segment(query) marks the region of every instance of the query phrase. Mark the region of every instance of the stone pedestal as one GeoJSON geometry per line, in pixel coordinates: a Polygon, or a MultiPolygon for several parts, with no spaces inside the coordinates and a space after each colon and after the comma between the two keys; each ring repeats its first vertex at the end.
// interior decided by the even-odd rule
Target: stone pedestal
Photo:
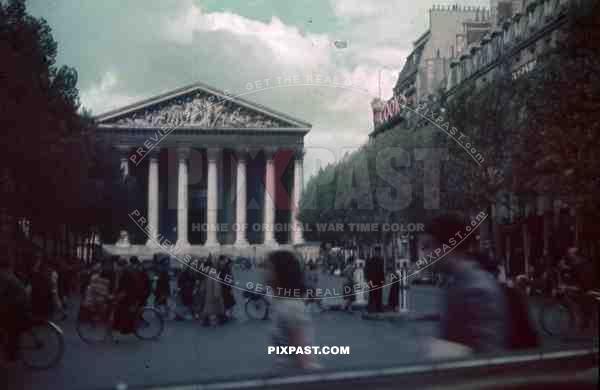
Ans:
{"type": "Polygon", "coordinates": [[[129,248],[131,245],[129,240],[128,233],[125,229],[120,231],[119,239],[115,245],[116,247],[121,248],[129,248]]]}

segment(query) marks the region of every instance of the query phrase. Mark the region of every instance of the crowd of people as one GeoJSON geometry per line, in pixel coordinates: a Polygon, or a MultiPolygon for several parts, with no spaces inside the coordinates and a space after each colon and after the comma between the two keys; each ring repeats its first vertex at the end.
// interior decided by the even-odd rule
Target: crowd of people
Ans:
{"type": "MultiPolygon", "coordinates": [[[[230,321],[236,301],[230,283],[224,283],[187,267],[173,273],[168,257],[166,263],[156,256],[149,266],[135,257],[128,259],[112,256],[97,260],[86,270],[80,269],[78,261],[43,261],[41,254],[36,254],[30,266],[17,268],[5,258],[0,263],[0,311],[10,332],[18,332],[22,309],[28,300],[33,316],[45,318],[65,318],[71,297],[79,287],[82,300],[79,312],[80,320],[111,305],[115,307],[114,329],[124,334],[133,333],[135,325],[135,312],[149,302],[158,309],[171,310],[175,301],[175,319],[196,319],[206,326],[215,326],[230,321]]],[[[446,345],[455,345],[472,352],[492,352],[510,348],[535,347],[539,342],[528,317],[527,304],[506,290],[489,258],[469,251],[472,237],[457,246],[439,261],[438,270],[452,276],[453,282],[447,289],[446,307],[442,314],[440,338],[446,345]]],[[[318,264],[313,261],[302,261],[295,252],[284,250],[276,250],[269,254],[264,264],[267,285],[272,286],[274,292],[296,290],[303,292],[318,286],[318,264]]],[[[305,301],[275,294],[272,300],[273,340],[276,346],[291,345],[298,346],[311,345],[314,338],[312,324],[305,308],[305,301]]],[[[355,286],[359,278],[371,286],[383,286],[386,282],[386,272],[380,248],[376,248],[373,255],[363,263],[349,257],[340,273],[345,287],[355,286]]],[[[430,232],[432,247],[441,247],[452,239],[453,235],[463,227],[463,221],[443,216],[432,223],[430,232]]],[[[204,269],[214,268],[219,272],[233,277],[231,257],[222,256],[198,259],[204,269]]],[[[386,311],[382,288],[369,289],[367,309],[370,313],[386,311]]],[[[578,255],[576,250],[570,248],[562,265],[586,270],[587,261],[578,255]]],[[[311,354],[285,358],[287,363],[306,368],[318,366],[311,354]]],[[[387,309],[398,310],[399,283],[392,283],[387,301],[387,309]]],[[[345,295],[344,308],[350,310],[357,294],[345,295]]],[[[14,356],[16,346],[12,344],[8,346],[10,355],[14,356]]],[[[590,282],[582,279],[581,284],[590,282]]]]}
{"type": "MultiPolygon", "coordinates": [[[[156,256],[150,267],[142,267],[138,258],[132,257],[129,261],[115,256],[95,263],[82,281],[83,305],[93,311],[115,299],[117,303],[115,329],[128,333],[132,331],[131,316],[127,313],[133,313],[140,307],[150,303],[166,315],[174,314],[176,321],[191,318],[202,321],[203,326],[223,324],[231,318],[235,299],[230,285],[224,284],[204,274],[185,267],[177,272],[171,270],[169,258],[165,258],[166,262],[156,256]]],[[[215,268],[224,274],[232,275],[231,260],[225,256],[214,258],[210,256],[199,260],[203,268],[215,268]]]]}
{"type": "Polygon", "coordinates": [[[15,265],[14,258],[5,253],[0,258],[0,311],[1,325],[8,334],[6,349],[8,360],[12,361],[16,359],[19,335],[28,318],[53,319],[62,320],[66,318],[66,310],[75,291],[76,280],[79,269],[79,260],[74,258],[45,258],[41,252],[32,252],[27,261],[15,265]]]}

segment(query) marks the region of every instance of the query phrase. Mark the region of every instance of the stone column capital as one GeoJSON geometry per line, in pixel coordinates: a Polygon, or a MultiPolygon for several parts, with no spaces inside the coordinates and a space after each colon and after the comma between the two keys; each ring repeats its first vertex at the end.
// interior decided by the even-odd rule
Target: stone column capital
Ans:
{"type": "Polygon", "coordinates": [[[239,161],[247,161],[249,158],[249,152],[248,147],[244,146],[239,146],[235,149],[234,154],[235,152],[235,158],[239,161]]]}
{"type": "Polygon", "coordinates": [[[207,149],[207,160],[210,161],[215,161],[220,160],[222,159],[222,155],[223,149],[219,147],[212,147],[207,149]]]}
{"type": "Polygon", "coordinates": [[[190,147],[186,146],[181,146],[177,148],[177,152],[178,160],[188,160],[190,155],[191,149],[190,147]]]}
{"type": "Polygon", "coordinates": [[[151,150],[147,152],[147,158],[150,160],[158,160],[159,158],[160,149],[157,147],[156,147],[151,150]]]}
{"type": "Polygon", "coordinates": [[[306,153],[305,149],[302,147],[300,146],[296,148],[293,158],[295,161],[299,161],[302,162],[306,153]]]}
{"type": "Polygon", "coordinates": [[[130,151],[130,147],[125,145],[117,145],[115,148],[117,151],[121,159],[129,159],[130,151]]]}
{"type": "Polygon", "coordinates": [[[265,160],[269,161],[273,159],[278,149],[278,147],[274,146],[264,146],[262,149],[262,150],[264,154],[265,160]]]}

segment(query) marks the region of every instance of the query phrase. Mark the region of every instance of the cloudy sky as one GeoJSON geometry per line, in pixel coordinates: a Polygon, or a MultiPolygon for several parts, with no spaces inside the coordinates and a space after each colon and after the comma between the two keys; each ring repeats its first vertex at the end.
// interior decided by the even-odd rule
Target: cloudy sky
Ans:
{"type": "MultiPolygon", "coordinates": [[[[314,127],[305,142],[307,147],[322,147],[332,150],[309,152],[306,158],[306,175],[312,173],[316,166],[340,154],[340,147],[357,146],[365,142],[373,126],[370,101],[379,94],[379,74],[381,74],[381,96],[389,99],[398,73],[411,49],[413,41],[428,29],[428,9],[434,4],[453,4],[455,0],[203,0],[28,0],[29,12],[48,20],[59,46],[59,63],[75,67],[79,75],[79,90],[83,105],[96,114],[198,81],[222,90],[245,90],[245,85],[261,80],[298,75],[302,81],[309,75],[336,78],[340,82],[351,80],[358,88],[347,89],[313,85],[280,88],[254,92],[243,97],[311,123],[314,127]],[[347,41],[349,47],[340,49],[333,44],[336,40],[347,41]]],[[[490,0],[461,0],[459,4],[487,6],[490,0]]]]}

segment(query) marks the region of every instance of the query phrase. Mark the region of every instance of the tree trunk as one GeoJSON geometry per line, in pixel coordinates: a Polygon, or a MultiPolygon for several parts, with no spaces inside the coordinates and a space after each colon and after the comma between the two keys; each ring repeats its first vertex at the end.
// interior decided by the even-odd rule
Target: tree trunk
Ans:
{"type": "Polygon", "coordinates": [[[496,244],[497,237],[496,236],[496,229],[495,222],[496,224],[495,208],[494,204],[490,203],[487,210],[489,215],[488,228],[489,250],[491,255],[493,259],[497,259],[496,244]]]}

